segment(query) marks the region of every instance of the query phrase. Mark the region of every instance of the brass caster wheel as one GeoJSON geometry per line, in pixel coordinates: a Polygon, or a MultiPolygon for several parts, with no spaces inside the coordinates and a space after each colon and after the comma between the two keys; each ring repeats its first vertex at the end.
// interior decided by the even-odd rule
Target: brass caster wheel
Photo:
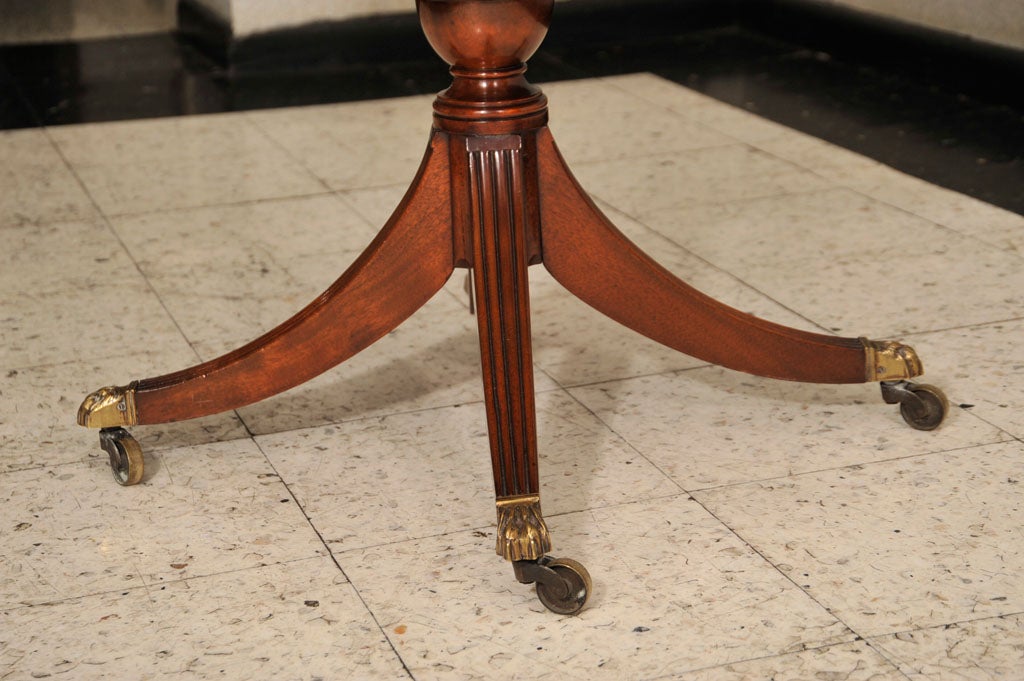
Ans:
{"type": "Polygon", "coordinates": [[[917,430],[928,431],[936,429],[943,421],[949,410],[948,400],[943,392],[937,387],[926,384],[918,384],[908,381],[881,382],[882,397],[887,404],[900,404],[900,413],[906,423],[917,430]]]}
{"type": "Polygon", "coordinates": [[[115,481],[122,486],[129,486],[134,485],[141,481],[144,473],[144,457],[139,443],[122,427],[100,429],[100,445],[109,455],[111,468],[115,481]]]}
{"type": "Polygon", "coordinates": [[[573,615],[582,610],[592,590],[592,584],[590,575],[584,566],[575,560],[562,558],[551,561],[545,565],[561,578],[561,585],[553,585],[538,581],[536,588],[537,595],[541,603],[547,608],[553,612],[564,615],[573,615]]]}
{"type": "Polygon", "coordinates": [[[536,583],[537,596],[543,605],[554,613],[565,615],[572,615],[580,612],[586,603],[592,590],[591,576],[583,565],[572,559],[554,559],[548,556],[543,556],[537,560],[514,561],[513,566],[517,580],[523,583],[536,583]]]}

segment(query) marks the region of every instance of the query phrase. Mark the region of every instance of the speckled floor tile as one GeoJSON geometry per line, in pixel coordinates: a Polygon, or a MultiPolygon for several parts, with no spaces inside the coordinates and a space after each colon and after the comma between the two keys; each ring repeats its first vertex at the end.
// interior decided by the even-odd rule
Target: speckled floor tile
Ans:
{"type": "Polygon", "coordinates": [[[179,271],[150,274],[149,281],[177,326],[204,360],[211,359],[236,348],[266,333],[297,313],[322,292],[297,280],[272,253],[252,246],[234,250],[219,263],[214,259],[196,260],[189,264],[183,262],[179,271]]]}
{"type": "Polygon", "coordinates": [[[813,268],[797,262],[751,265],[734,273],[751,286],[841,335],[883,337],[966,326],[992,321],[1019,318],[1024,310],[1024,259],[966,236],[955,235],[916,255],[908,266],[870,254],[842,255],[816,263],[813,268]],[[849,282],[862,282],[855,287],[849,282]]]}
{"type": "Polygon", "coordinates": [[[240,113],[184,116],[48,127],[47,132],[71,164],[76,168],[101,165],[120,165],[187,161],[220,156],[243,156],[272,152],[273,144],[240,113]]]}
{"type": "Polygon", "coordinates": [[[913,430],[901,420],[898,409],[883,403],[876,385],[835,386],[800,384],[759,378],[714,367],[570,389],[573,395],[687,490],[756,480],[1005,440],[1008,435],[967,413],[954,409],[940,429],[927,433],[913,430]]]}
{"type": "Polygon", "coordinates": [[[546,84],[542,87],[549,100],[552,132],[562,152],[571,163],[598,161],[732,144],[735,140],[665,108],[652,107],[636,96],[616,87],[609,87],[600,80],[587,79],[546,84]],[[594,119],[591,125],[582,126],[577,124],[581,119],[594,119]],[[593,115],[593,111],[601,111],[599,118],[593,115]]]}
{"type": "Polygon", "coordinates": [[[824,327],[848,335],[897,335],[1021,316],[1024,303],[1017,291],[1024,289],[1024,261],[1015,254],[900,209],[844,188],[650,213],[643,219],[648,226],[733,274],[751,286],[824,327]],[[912,266],[892,260],[893,252],[914,253],[912,266]],[[949,254],[960,256],[951,264],[949,254]],[[850,281],[871,282],[853,286],[850,281]]]}
{"type": "Polygon", "coordinates": [[[59,160],[59,155],[50,139],[43,130],[35,128],[16,130],[0,130],[0,155],[10,167],[20,167],[38,162],[42,159],[51,160],[59,160]]]}
{"type": "Polygon", "coordinates": [[[775,195],[821,190],[829,186],[827,181],[813,173],[744,144],[723,146],[609,161],[574,165],[574,173],[586,191],[639,220],[653,212],[705,203],[722,203],[775,195]]]}
{"type": "Polygon", "coordinates": [[[765,139],[777,138],[781,134],[790,133],[790,129],[780,124],[727,104],[650,73],[638,73],[605,78],[602,82],[630,93],[650,102],[669,109],[722,134],[750,143],[755,143],[765,139]]]}
{"type": "Polygon", "coordinates": [[[277,201],[269,201],[114,218],[113,223],[145,275],[180,328],[206,359],[216,356],[261,335],[298,312],[332,283],[370,242],[376,232],[333,195],[322,195],[277,201]],[[310,274],[324,272],[319,278],[310,274]]]}
{"type": "Polygon", "coordinates": [[[39,293],[55,291],[105,287],[122,272],[133,272],[136,266],[108,226],[100,218],[86,221],[33,223],[2,227],[5,249],[0,255],[0,290],[7,292],[19,290],[39,293]]]}
{"type": "Polygon", "coordinates": [[[50,133],[100,208],[108,215],[154,211],[324,192],[326,188],[240,114],[219,115],[64,126],[50,129],[50,133]]]}
{"type": "Polygon", "coordinates": [[[433,96],[412,97],[311,107],[297,111],[293,109],[257,112],[246,114],[251,121],[316,176],[333,189],[340,190],[410,182],[420,164],[430,136],[433,96]]]}
{"type": "Polygon", "coordinates": [[[681,681],[750,681],[754,679],[777,681],[804,681],[808,680],[835,681],[905,681],[905,678],[893,664],[865,643],[850,643],[831,646],[778,656],[746,661],[678,675],[669,675],[658,679],[681,681]]]}
{"type": "Polygon", "coordinates": [[[226,156],[215,152],[212,156],[201,156],[163,161],[81,166],[75,169],[101,210],[108,215],[156,211],[323,193],[326,188],[282,151],[271,149],[238,156],[226,156]]]}
{"type": "Polygon", "coordinates": [[[934,381],[940,384],[954,404],[966,404],[972,414],[1005,430],[1020,439],[1024,439],[1024,347],[1019,340],[1024,337],[1024,319],[922,335],[921,340],[928,347],[927,365],[936,369],[934,381]]]}
{"type": "Polygon", "coordinates": [[[963,679],[991,680],[1002,679],[1009,680],[1017,678],[1024,669],[1024,616],[1018,614],[1009,616],[956,623],[949,625],[871,638],[872,644],[881,648],[890,659],[899,664],[900,670],[913,681],[959,681],[963,679]]]}
{"type": "MultiPolygon", "coordinates": [[[[913,214],[958,232],[973,236],[1007,251],[1024,254],[1024,217],[950,190],[936,186],[824,141],[783,127],[777,135],[752,142],[755,147],[808,169],[838,185],[850,188],[873,200],[913,214]]],[[[886,229],[886,240],[901,236],[897,230],[886,229]]]]}
{"type": "MultiPolygon", "coordinates": [[[[812,136],[778,125],[774,135],[759,135],[751,139],[744,138],[752,145],[777,157],[808,169],[838,185],[845,186],[851,179],[867,173],[872,175],[885,166],[879,162],[812,136]]],[[[900,175],[893,176],[901,180],[900,175]]]]}
{"type": "Polygon", "coordinates": [[[837,181],[860,192],[964,233],[984,238],[990,230],[1001,231],[1008,228],[1020,231],[1024,217],[1014,214],[944,188],[937,187],[921,179],[909,176],[883,165],[837,177],[837,181]]]}
{"type": "Polygon", "coordinates": [[[119,272],[115,284],[107,286],[39,292],[19,287],[0,298],[0,371],[39,365],[73,361],[83,357],[98,358],[119,356],[144,350],[173,352],[182,347],[185,341],[178,328],[137,271],[132,268],[119,272]]]}
{"type": "MultiPolygon", "coordinates": [[[[152,353],[5,370],[0,395],[0,472],[101,458],[105,461],[107,455],[100,449],[96,431],[83,428],[76,424],[77,409],[86,395],[103,386],[115,384],[124,385],[132,380],[161,375],[195,362],[195,356],[186,346],[152,353]]],[[[235,415],[231,412],[196,420],[135,428],[133,434],[147,452],[157,449],[245,437],[247,433],[235,415]]]]}
{"type": "MultiPolygon", "coordinates": [[[[257,440],[328,544],[339,551],[484,526],[494,521],[494,497],[484,407],[476,404],[367,419],[338,425],[261,437],[257,440]]],[[[680,489],[564,393],[554,392],[538,395],[538,443],[545,512],[561,513],[677,493],[680,489]]]]}
{"type": "Polygon", "coordinates": [[[144,484],[122,489],[113,481],[106,460],[0,474],[5,523],[0,539],[6,559],[0,574],[0,602],[4,607],[45,602],[235,570],[317,555],[324,547],[269,463],[249,439],[148,453],[144,484]]]}
{"type": "Polygon", "coordinates": [[[60,155],[43,133],[36,130],[0,131],[0,158],[4,159],[0,174],[0,227],[28,223],[90,219],[97,215],[96,208],[60,155]]]}
{"type": "MultiPolygon", "coordinates": [[[[1024,253],[1024,217],[928,183],[847,150],[728,105],[651,74],[631,74],[607,79],[603,82],[672,111],[717,132],[745,142],[777,158],[808,170],[837,186],[848,187],[874,199],[1018,254],[1024,253]]],[[[894,236],[893,231],[886,231],[886,240],[894,236]]]]}
{"type": "Polygon", "coordinates": [[[530,587],[515,582],[510,567],[493,554],[493,534],[480,532],[457,533],[339,554],[340,563],[417,679],[547,678],[553,674],[574,679],[651,679],[718,664],[781,653],[853,638],[853,634],[797,589],[685,495],[668,499],[548,518],[557,555],[572,556],[588,567],[595,584],[591,603],[576,617],[557,617],[545,611],[530,587]]]}
{"type": "Polygon", "coordinates": [[[282,564],[175,582],[160,587],[94,595],[58,603],[0,610],[0,674],[8,678],[72,678],[86,680],[158,679],[173,676],[228,679],[408,679],[408,674],[354,591],[330,559],[314,558],[282,564]]]}
{"type": "MultiPolygon", "coordinates": [[[[702,366],[706,363],[661,345],[609,319],[575,298],[540,267],[530,269],[532,325],[535,362],[562,385],[567,386],[702,366]]],[[[687,283],[719,300],[745,311],[776,322],[820,332],[821,330],[732,277],[615,210],[606,209],[607,215],[627,237],[687,283]]]]}
{"type": "Polygon", "coordinates": [[[1017,521],[1024,496],[1020,491],[1024,472],[1024,443],[1012,442],[902,459],[694,493],[700,502],[843,621],[864,637],[1024,611],[1024,554],[1017,521]]]}
{"type": "Polygon", "coordinates": [[[408,189],[408,183],[395,183],[387,186],[351,190],[338,193],[342,200],[378,231],[383,226],[393,213],[408,189]]]}
{"type": "Polygon", "coordinates": [[[169,276],[188,266],[203,263],[215,268],[215,263],[244,261],[248,253],[253,252],[269,255],[279,262],[302,258],[313,259],[337,252],[346,252],[365,247],[377,232],[333,194],[311,196],[119,217],[111,220],[112,225],[147,276],[169,276]]]}
{"type": "Polygon", "coordinates": [[[211,116],[79,125],[55,128],[51,134],[100,208],[108,215],[164,210],[320,193],[327,189],[255,127],[249,124],[242,113],[211,116]]]}
{"type": "Polygon", "coordinates": [[[744,201],[688,207],[645,214],[644,223],[654,230],[727,271],[743,276],[748,269],[762,267],[788,271],[800,266],[812,273],[838,258],[858,256],[890,262],[892,252],[934,252],[964,242],[963,237],[920,217],[847,189],[830,189],[791,195],[771,196],[744,201]]]}

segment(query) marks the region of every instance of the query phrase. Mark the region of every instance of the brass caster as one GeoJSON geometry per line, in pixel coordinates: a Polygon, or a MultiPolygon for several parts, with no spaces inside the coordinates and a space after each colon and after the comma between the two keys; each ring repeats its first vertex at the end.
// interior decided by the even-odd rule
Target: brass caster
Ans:
{"type": "Polygon", "coordinates": [[[140,446],[136,439],[123,428],[115,427],[100,429],[100,445],[109,455],[111,468],[115,481],[122,486],[129,486],[134,485],[141,481],[144,473],[144,457],[140,446]]]}
{"type": "Polygon", "coordinates": [[[536,592],[541,603],[552,612],[564,615],[575,615],[583,609],[592,591],[592,583],[590,575],[583,565],[572,559],[553,559],[547,555],[535,561],[514,561],[513,566],[517,580],[523,583],[536,583],[536,592]]]}
{"type": "Polygon", "coordinates": [[[906,423],[917,430],[928,431],[936,429],[943,421],[949,410],[948,400],[943,392],[937,387],[926,384],[918,384],[908,381],[882,381],[881,388],[883,400],[889,404],[899,404],[901,415],[906,423]]]}

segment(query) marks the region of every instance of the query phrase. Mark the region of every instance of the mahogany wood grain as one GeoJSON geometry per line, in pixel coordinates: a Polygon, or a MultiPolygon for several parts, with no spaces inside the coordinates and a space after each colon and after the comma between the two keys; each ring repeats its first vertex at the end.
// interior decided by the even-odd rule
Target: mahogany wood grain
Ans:
{"type": "Polygon", "coordinates": [[[496,494],[498,498],[538,493],[539,488],[536,426],[527,268],[530,257],[527,235],[530,230],[528,222],[534,214],[527,206],[536,202],[535,182],[531,182],[524,161],[522,136],[461,137],[468,153],[468,213],[473,245],[473,263],[484,392],[496,494]]]}
{"type": "Polygon", "coordinates": [[[473,268],[484,391],[496,494],[500,498],[537,494],[539,483],[527,267],[541,262],[565,288],[607,316],[667,346],[712,363],[758,375],[799,381],[833,383],[866,381],[865,350],[860,340],[800,331],[753,317],[716,301],[678,279],[635,246],[601,213],[572,175],[547,128],[547,101],[541,90],[525,81],[525,61],[544,38],[554,0],[417,0],[425,35],[452,68],[453,84],[434,100],[434,131],[416,179],[384,229],[357,260],[326,292],[281,326],[231,353],[182,371],[137,382],[135,400],[140,425],[200,417],[253,403],[305,382],[369,346],[410,316],[441,288],[456,266],[473,268]]]}
{"type": "Polygon", "coordinates": [[[140,424],[162,423],[205,416],[250,404],[305,382],[364,349],[398,326],[439,290],[454,270],[447,135],[435,132],[413,184],[387,224],[351,267],[325,292],[291,319],[254,341],[226,355],[182,371],[138,382],[136,404],[140,424]]]}
{"type": "Polygon", "coordinates": [[[538,134],[543,252],[544,265],[561,285],[597,310],[637,332],[684,353],[717,365],[761,376],[798,381],[825,383],[857,383],[866,381],[864,346],[859,339],[835,337],[793,329],[754,317],[715,300],[684,283],[629,241],[598,209],[572,175],[547,129],[538,134]]]}

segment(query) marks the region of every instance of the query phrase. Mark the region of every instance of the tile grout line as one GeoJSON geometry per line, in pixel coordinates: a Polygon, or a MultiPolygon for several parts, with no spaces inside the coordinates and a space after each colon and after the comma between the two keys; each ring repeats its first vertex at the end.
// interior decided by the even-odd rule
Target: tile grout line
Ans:
{"type": "MultiPolygon", "coordinates": [[[[820,331],[829,335],[835,335],[834,331],[817,322],[750,284],[737,275],[727,270],[660,232],[647,224],[646,220],[633,215],[600,198],[599,202],[620,213],[640,225],[647,231],[657,237],[671,244],[718,272],[726,276],[769,301],[810,324],[820,331]]],[[[817,189],[796,193],[803,194],[812,194],[828,190],[817,189]]],[[[789,196],[795,193],[789,192],[769,195],[773,197],[789,196]]],[[[673,272],[672,274],[682,281],[681,277],[673,272]]],[[[759,200],[767,197],[755,197],[759,200]]]]}
{"type": "MultiPolygon", "coordinates": [[[[738,275],[709,260],[673,238],[650,226],[645,219],[616,206],[605,199],[595,197],[596,202],[622,214],[643,227],[648,233],[669,243],[708,266],[798,317],[804,320],[826,334],[836,336],[836,330],[819,323],[748,282],[738,275]]],[[[964,233],[909,210],[876,198],[853,187],[837,184],[830,187],[797,192],[783,192],[767,196],[749,197],[726,203],[747,203],[773,197],[814,194],[837,190],[844,190],[856,193],[867,199],[890,207],[902,213],[927,222],[952,235],[971,239],[1000,253],[1008,252],[973,235],[964,233]]],[[[1007,323],[1024,319],[1024,317],[1011,317],[1006,319],[990,320],[977,323],[919,330],[895,334],[902,337],[977,327],[1001,323],[1007,323]]],[[[720,205],[713,202],[692,205],[720,205]]],[[[1024,258],[1024,254],[1017,254],[1020,258],[1024,258]]],[[[677,274],[673,272],[676,277],[682,279],[677,274]]]]}
{"type": "Polygon", "coordinates": [[[136,570],[135,574],[139,576],[140,584],[126,587],[105,589],[99,591],[30,603],[0,604],[0,609],[16,610],[64,604],[83,599],[99,596],[119,594],[124,595],[128,592],[146,590],[147,594],[151,596],[153,587],[159,587],[243,572],[258,570],[273,566],[290,564],[313,560],[322,556],[307,556],[307,557],[284,560],[250,566],[212,572],[170,579],[162,582],[147,582],[141,571],[136,570]]]}
{"type": "Polygon", "coordinates": [[[564,392],[599,423],[610,432],[614,434],[618,439],[661,474],[664,478],[679,490],[679,494],[691,494],[660,466],[650,459],[625,437],[616,430],[589,407],[581,401],[567,389],[563,388],[564,392]]]}
{"type": "MultiPolygon", "coordinates": [[[[790,583],[824,612],[856,637],[853,641],[863,641],[870,647],[875,648],[859,632],[830,608],[809,592],[782,570],[760,550],[716,514],[703,502],[695,497],[690,497],[708,514],[716,520],[751,551],[760,557],[762,561],[769,566],[784,579],[790,583]]],[[[889,658],[876,649],[875,650],[891,664],[889,658]]],[[[897,666],[897,671],[902,672],[897,666]]]]}
{"type": "MultiPolygon", "coordinates": [[[[685,670],[683,673],[691,674],[697,672],[712,671],[741,664],[797,656],[810,651],[819,651],[826,650],[851,643],[840,641],[839,642],[808,646],[799,650],[760,656],[713,665],[685,670]]],[[[657,681],[678,679],[678,674],[673,672],[663,675],[649,678],[644,681],[657,681]]],[[[878,653],[887,663],[893,666],[893,670],[901,674],[903,678],[910,680],[888,657],[878,653]]],[[[875,650],[868,641],[861,639],[870,649],[875,650]]],[[[856,640],[852,642],[861,642],[856,640]]]]}
{"type": "MultiPolygon", "coordinates": [[[[905,662],[896,655],[886,650],[880,639],[891,637],[897,637],[901,634],[910,634],[941,629],[946,630],[965,624],[1018,617],[1024,615],[1024,611],[1014,612],[937,624],[910,629],[889,632],[860,638],[864,643],[890,663],[897,667],[898,671],[907,678],[911,678],[901,669],[901,664],[910,667],[913,663],[905,662]]],[[[915,676],[921,673],[920,669],[913,669],[915,676]]]]}
{"type": "MultiPolygon", "coordinates": [[[[91,203],[108,230],[123,250],[145,283],[147,288],[157,301],[196,359],[196,363],[201,364],[203,360],[198,351],[168,307],[166,303],[140,265],[132,252],[114,227],[110,218],[100,206],[56,141],[50,134],[47,126],[40,128],[48,140],[91,203]]],[[[242,426],[250,439],[255,442],[251,431],[241,417],[237,410],[230,410],[234,417],[242,426]]]]}
{"type": "Polygon", "coordinates": [[[1020,440],[1011,434],[996,426],[1000,433],[1007,436],[1005,439],[970,444],[929,452],[910,454],[832,467],[799,472],[753,480],[748,480],[692,489],[690,494],[698,494],[753,484],[760,484],[775,481],[846,470],[861,469],[871,466],[939,455],[956,453],[983,447],[997,446],[1012,443],[1020,440]]]}
{"type": "Polygon", "coordinates": [[[208,209],[212,209],[268,203],[279,202],[334,195],[338,192],[332,190],[322,192],[302,193],[278,196],[209,203],[192,204],[166,208],[155,208],[147,210],[141,210],[118,212],[108,214],[100,212],[105,216],[112,218],[131,218],[143,216],[161,215],[208,209]]]}
{"type": "Polygon", "coordinates": [[[157,300],[165,313],[195,356],[198,361],[202,361],[191,342],[177,320],[171,313],[166,304],[142,269],[135,257],[113,225],[110,218],[100,206],[79,175],[77,171],[67,158],[57,143],[50,134],[47,126],[41,128],[48,140],[91,203],[110,233],[114,237],[146,284],[148,289],[157,300]]]}
{"type": "MultiPolygon", "coordinates": [[[[630,442],[574,396],[566,390],[574,400],[590,413],[638,454],[650,463],[674,484],[681,489],[690,501],[696,502],[705,512],[769,565],[780,575],[855,636],[855,641],[861,641],[887,662],[894,667],[896,672],[905,678],[909,678],[887,652],[862,635],[848,623],[806,590],[731,526],[710,510],[695,494],[711,490],[807,475],[817,473],[854,468],[862,468],[869,465],[959,451],[1020,440],[1003,429],[998,429],[1000,433],[1010,438],[990,443],[977,443],[947,450],[905,456],[859,464],[855,464],[816,471],[809,471],[756,481],[747,481],[707,488],[687,490],[674,479],[646,457],[630,442]]],[[[777,656],[767,656],[759,659],[769,659],[777,656]]],[[[841,643],[835,643],[824,647],[832,647],[841,643]]]]}
{"type": "Polygon", "coordinates": [[[313,171],[304,161],[304,157],[296,157],[289,148],[272,135],[251,116],[243,111],[243,118],[249,126],[258,131],[272,145],[276,147],[286,155],[290,159],[301,167],[308,176],[312,178],[329,193],[336,194],[338,192],[328,185],[327,181],[322,178],[313,171]]]}
{"type": "Polygon", "coordinates": [[[363,595],[354,582],[347,574],[320,531],[316,526],[299,498],[288,483],[280,473],[267,453],[254,436],[253,442],[293,501],[326,551],[328,556],[339,572],[346,580],[387,643],[405,672],[411,680],[415,678],[411,671],[382,625],[376,614],[370,607],[363,595]]]}

